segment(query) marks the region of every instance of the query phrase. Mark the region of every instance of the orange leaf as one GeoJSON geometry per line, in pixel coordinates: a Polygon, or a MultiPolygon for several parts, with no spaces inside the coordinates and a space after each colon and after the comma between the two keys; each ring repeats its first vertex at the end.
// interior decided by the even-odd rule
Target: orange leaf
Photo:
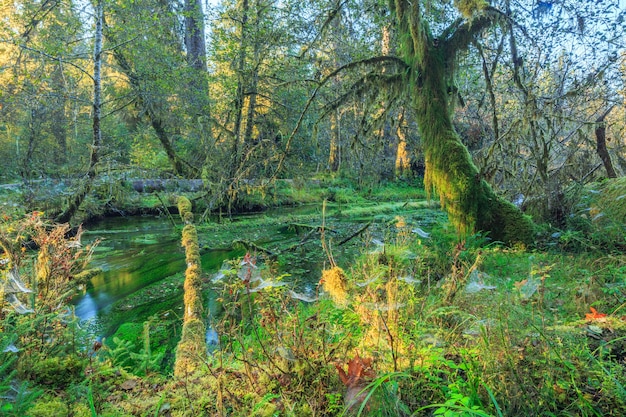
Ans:
{"type": "Polygon", "coordinates": [[[522,288],[528,281],[529,280],[525,279],[514,283],[514,286],[519,290],[521,290],[521,286],[522,288]]]}
{"type": "Polygon", "coordinates": [[[591,313],[587,313],[585,316],[586,320],[597,320],[603,318],[607,316],[607,314],[599,313],[595,308],[591,307],[590,308],[591,313]]]}
{"type": "Polygon", "coordinates": [[[354,386],[360,383],[364,380],[367,380],[375,377],[375,374],[371,367],[373,359],[371,358],[362,358],[357,354],[353,359],[348,362],[348,369],[347,374],[340,364],[335,364],[336,369],[338,370],[341,381],[348,387],[354,386]]]}

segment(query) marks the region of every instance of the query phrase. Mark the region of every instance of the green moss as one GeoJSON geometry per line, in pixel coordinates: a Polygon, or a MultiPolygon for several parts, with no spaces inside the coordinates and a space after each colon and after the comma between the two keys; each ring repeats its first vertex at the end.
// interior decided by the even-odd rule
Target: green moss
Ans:
{"type": "Polygon", "coordinates": [[[191,319],[184,322],[181,339],[177,347],[176,355],[176,359],[174,371],[176,375],[180,377],[194,373],[202,368],[207,354],[206,341],[205,343],[206,328],[203,321],[199,319],[191,319]]]}
{"type": "Polygon", "coordinates": [[[180,216],[183,221],[187,223],[187,218],[188,220],[190,213],[191,215],[191,221],[193,221],[192,209],[192,205],[190,201],[187,197],[181,195],[178,199],[177,204],[180,216]]]}
{"type": "Polygon", "coordinates": [[[454,3],[457,8],[466,19],[471,18],[474,14],[483,10],[489,5],[485,0],[455,0],[454,3]]]}
{"type": "MultiPolygon", "coordinates": [[[[479,230],[488,232],[493,239],[508,243],[519,242],[530,243],[534,234],[532,224],[517,208],[495,194],[489,185],[483,180],[468,151],[455,131],[452,125],[446,90],[446,79],[451,77],[453,69],[444,64],[453,57],[444,56],[443,48],[429,47],[422,45],[425,54],[418,61],[422,67],[416,73],[419,78],[413,87],[414,101],[424,149],[426,169],[424,182],[427,193],[435,192],[439,195],[441,206],[448,214],[450,221],[462,237],[479,230]]],[[[427,40],[421,39],[419,44],[427,44],[427,40]]]]}
{"type": "Polygon", "coordinates": [[[111,339],[112,340],[114,336],[122,340],[131,342],[134,344],[138,343],[141,339],[141,337],[143,330],[143,323],[126,322],[126,323],[121,324],[111,339]]]}
{"type": "MultiPolygon", "coordinates": [[[[184,248],[187,265],[184,286],[184,309],[182,337],[177,347],[175,366],[175,375],[182,376],[195,372],[202,364],[202,359],[206,354],[207,349],[205,337],[206,330],[202,320],[203,306],[201,272],[201,261],[199,249],[197,228],[190,222],[194,219],[187,216],[188,212],[181,210],[183,217],[189,221],[182,230],[181,243],[184,248]]],[[[186,209],[186,203],[180,198],[179,205],[182,209],[186,209]]]]}
{"type": "Polygon", "coordinates": [[[62,357],[57,357],[41,358],[28,363],[27,367],[22,368],[22,372],[26,374],[29,379],[40,385],[44,385],[54,389],[64,389],[76,382],[82,380],[84,376],[85,360],[74,355],[62,357]]]}
{"type": "Polygon", "coordinates": [[[68,405],[56,397],[52,398],[48,398],[42,399],[36,402],[34,406],[29,410],[28,415],[31,417],[55,417],[68,415],[68,405]]]}

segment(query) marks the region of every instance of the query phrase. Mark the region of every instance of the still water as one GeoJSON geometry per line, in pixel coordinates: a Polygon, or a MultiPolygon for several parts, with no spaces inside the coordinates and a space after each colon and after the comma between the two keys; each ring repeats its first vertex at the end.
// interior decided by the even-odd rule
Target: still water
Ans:
{"type": "MultiPolygon", "coordinates": [[[[173,227],[166,219],[151,217],[128,217],[107,219],[87,227],[83,237],[83,244],[90,244],[98,240],[90,266],[103,271],[91,279],[81,295],[74,300],[76,314],[83,322],[88,323],[94,332],[104,336],[112,335],[120,324],[126,322],[142,322],[155,314],[170,311],[176,314],[182,307],[182,292],[174,289],[181,287],[184,278],[185,262],[184,250],[180,244],[180,231],[173,227]],[[141,291],[142,299],[137,298],[141,291]]],[[[225,250],[211,250],[202,252],[203,269],[208,273],[216,272],[224,261],[241,255],[241,251],[225,250]]]]}

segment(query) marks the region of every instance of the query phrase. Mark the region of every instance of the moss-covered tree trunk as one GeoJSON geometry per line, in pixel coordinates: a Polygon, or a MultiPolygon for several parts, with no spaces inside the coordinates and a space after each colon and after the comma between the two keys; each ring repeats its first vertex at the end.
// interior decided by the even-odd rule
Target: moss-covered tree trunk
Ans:
{"type": "Polygon", "coordinates": [[[178,206],[181,218],[185,223],[182,233],[181,243],[185,250],[187,267],[185,275],[184,288],[184,308],[183,325],[181,339],[177,347],[174,370],[175,376],[182,377],[195,373],[205,363],[207,354],[206,335],[206,327],[202,316],[203,310],[203,301],[201,291],[201,265],[197,231],[193,223],[193,214],[191,210],[191,202],[185,197],[179,197],[178,206]]]}
{"type": "Polygon", "coordinates": [[[83,182],[70,200],[67,208],[54,219],[59,223],[69,223],[76,213],[91,190],[92,185],[97,173],[97,167],[100,157],[100,150],[102,143],[101,121],[102,105],[102,66],[103,42],[104,5],[103,1],[95,1],[95,28],[93,64],[93,109],[92,124],[93,140],[91,150],[90,163],[85,177],[83,182]]]}
{"type": "Polygon", "coordinates": [[[490,14],[485,10],[479,10],[480,1],[473,2],[478,5],[466,19],[459,19],[441,33],[439,37],[434,38],[423,15],[419,1],[395,0],[394,6],[401,43],[401,52],[410,69],[407,75],[424,149],[426,166],[425,184],[428,190],[438,193],[442,206],[447,212],[451,221],[462,235],[480,231],[488,232],[492,239],[507,242],[531,242],[533,237],[533,226],[531,221],[509,202],[498,196],[481,176],[471,157],[452,124],[450,96],[456,54],[467,48],[473,37],[495,23],[497,14],[490,14]]]}

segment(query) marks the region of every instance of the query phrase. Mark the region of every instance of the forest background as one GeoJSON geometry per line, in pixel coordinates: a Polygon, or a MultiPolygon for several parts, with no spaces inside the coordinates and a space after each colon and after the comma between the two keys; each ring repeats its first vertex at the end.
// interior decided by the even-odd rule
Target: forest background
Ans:
{"type": "MultiPolygon", "coordinates": [[[[308,178],[320,173],[351,178],[364,187],[397,178],[423,177],[426,161],[413,100],[418,95],[407,72],[406,35],[386,2],[223,2],[215,5],[197,2],[98,2],[3,2],[0,114],[0,150],[3,182],[20,180],[34,187],[29,199],[45,199],[54,186],[36,186],[42,178],[65,182],[65,199],[55,210],[67,209],[72,189],[83,189],[95,176],[113,185],[122,179],[171,178],[202,178],[210,208],[236,205],[237,195],[256,179],[261,187],[274,178],[308,178]]],[[[617,1],[587,2],[504,2],[495,4],[487,26],[483,21],[446,64],[446,88],[454,125],[477,168],[477,175],[494,186],[499,194],[541,218],[562,224],[568,210],[564,197],[567,188],[603,177],[616,177],[624,172],[624,4],[617,1]]],[[[436,36],[464,21],[478,21],[471,14],[487,5],[480,1],[425,1],[420,12],[436,36]],[[459,10],[471,13],[463,20],[459,10]]],[[[71,212],[58,219],[68,221],[71,212]]]]}

